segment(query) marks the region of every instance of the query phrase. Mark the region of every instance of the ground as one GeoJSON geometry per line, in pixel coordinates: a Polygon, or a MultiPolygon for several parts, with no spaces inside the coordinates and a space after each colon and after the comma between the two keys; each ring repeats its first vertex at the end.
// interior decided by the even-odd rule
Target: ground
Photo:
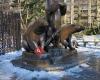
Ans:
{"type": "MultiPolygon", "coordinates": [[[[77,48],[78,54],[76,55],[71,56],[66,59],[65,62],[68,65],[63,67],[65,67],[66,68],[62,71],[48,71],[48,72],[41,70],[43,71],[30,71],[19,67],[15,67],[10,61],[16,58],[19,58],[22,54],[22,50],[13,52],[12,53],[8,53],[4,55],[1,55],[0,58],[0,80],[100,80],[100,47],[99,49],[100,44],[97,46],[93,46],[93,44],[92,43],[87,45],[86,47],[82,47],[82,43],[79,43],[80,45],[81,46],[77,48]]],[[[64,65],[62,64],[58,66],[62,66],[64,65]]]]}

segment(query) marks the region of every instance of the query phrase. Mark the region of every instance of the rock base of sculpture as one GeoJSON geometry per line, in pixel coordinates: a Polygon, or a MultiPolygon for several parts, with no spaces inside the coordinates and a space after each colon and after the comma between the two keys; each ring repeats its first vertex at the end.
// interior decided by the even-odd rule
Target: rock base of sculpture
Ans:
{"type": "MultiPolygon", "coordinates": [[[[57,70],[63,70],[64,68],[64,66],[56,66],[63,63],[64,63],[65,60],[63,59],[65,59],[69,56],[74,55],[72,54],[77,54],[77,50],[69,50],[63,49],[59,48],[61,49],[56,48],[54,49],[50,49],[48,53],[46,54],[49,54],[53,62],[53,64],[51,64],[49,59],[40,59],[39,57],[32,53],[27,52],[23,52],[23,55],[18,59],[12,61],[12,62],[15,66],[27,69],[32,71],[37,70],[44,70],[50,71],[54,70],[52,71],[57,70]]],[[[64,65],[66,65],[65,63],[64,65]]]]}

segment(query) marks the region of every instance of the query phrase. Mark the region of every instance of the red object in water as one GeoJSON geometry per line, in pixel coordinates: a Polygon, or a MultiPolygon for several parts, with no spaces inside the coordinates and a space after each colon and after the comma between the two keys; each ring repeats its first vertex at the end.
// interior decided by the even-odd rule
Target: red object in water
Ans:
{"type": "Polygon", "coordinates": [[[35,49],[35,52],[37,56],[40,56],[45,52],[43,48],[39,47],[35,49]]]}

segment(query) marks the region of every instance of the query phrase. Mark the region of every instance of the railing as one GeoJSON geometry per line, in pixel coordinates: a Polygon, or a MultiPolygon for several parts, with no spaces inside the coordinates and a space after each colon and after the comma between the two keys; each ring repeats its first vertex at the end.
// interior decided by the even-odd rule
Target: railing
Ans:
{"type": "Polygon", "coordinates": [[[20,22],[20,17],[19,13],[14,12],[12,11],[13,12],[8,12],[0,11],[0,54],[2,54],[3,52],[3,54],[8,52],[15,51],[17,48],[17,50],[21,48],[21,37],[20,22]]]}
{"type": "Polygon", "coordinates": [[[92,36],[87,35],[83,35],[83,41],[85,48],[86,46],[86,44],[90,42],[93,42],[95,45],[96,46],[98,42],[99,44],[100,40],[100,35],[90,35],[92,36]]]}

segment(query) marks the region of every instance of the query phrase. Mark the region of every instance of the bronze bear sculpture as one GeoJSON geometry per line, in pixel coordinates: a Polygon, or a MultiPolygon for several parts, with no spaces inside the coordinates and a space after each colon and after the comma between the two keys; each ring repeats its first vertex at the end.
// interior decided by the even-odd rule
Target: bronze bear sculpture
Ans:
{"type": "Polygon", "coordinates": [[[63,24],[59,30],[57,34],[53,39],[52,41],[53,47],[59,47],[61,43],[65,48],[69,47],[70,50],[74,49],[72,46],[71,42],[72,36],[72,34],[79,32],[85,29],[85,28],[77,24],[63,24]],[[59,43],[60,43],[60,44],[59,45],[59,43]]]}
{"type": "Polygon", "coordinates": [[[46,20],[42,19],[38,19],[34,22],[31,22],[28,27],[28,28],[24,34],[23,37],[22,45],[25,50],[29,52],[31,51],[35,51],[34,50],[36,46],[35,43],[39,45],[40,43],[41,45],[41,37],[44,37],[45,32],[47,27],[48,27],[48,22],[47,24],[46,20]]]}
{"type": "Polygon", "coordinates": [[[46,9],[45,9],[47,14],[50,15],[54,14],[59,8],[60,10],[61,16],[65,15],[66,13],[66,4],[63,2],[59,2],[58,0],[54,0],[50,2],[49,1],[49,6],[47,3],[46,9]]]}
{"type": "Polygon", "coordinates": [[[65,24],[61,26],[61,29],[59,33],[59,40],[65,47],[65,48],[69,47],[70,49],[74,49],[71,44],[72,33],[73,34],[79,32],[85,29],[85,28],[77,24],[65,24]],[[67,43],[67,44],[66,45],[66,43],[67,43]]]}
{"type": "MultiPolygon", "coordinates": [[[[34,41],[36,44],[40,44],[38,43],[42,41],[40,41],[41,36],[45,38],[45,34],[44,36],[45,32],[46,31],[47,31],[48,24],[46,20],[40,19],[36,20],[35,22],[31,22],[29,25],[27,30],[23,36],[23,43],[22,41],[23,47],[24,47],[26,51],[31,52],[29,51],[34,51],[34,46],[35,48],[34,41]]],[[[60,44],[59,43],[59,42],[63,44],[65,47],[69,47],[70,49],[74,49],[73,48],[71,44],[71,37],[73,33],[79,32],[85,29],[83,28],[85,27],[80,26],[76,24],[66,24],[62,25],[60,30],[58,34],[57,32],[56,45],[60,44]],[[67,43],[68,44],[65,44],[65,40],[67,43]]],[[[53,41],[52,39],[51,43],[53,41]]],[[[45,42],[45,39],[44,40],[45,42]]]]}

